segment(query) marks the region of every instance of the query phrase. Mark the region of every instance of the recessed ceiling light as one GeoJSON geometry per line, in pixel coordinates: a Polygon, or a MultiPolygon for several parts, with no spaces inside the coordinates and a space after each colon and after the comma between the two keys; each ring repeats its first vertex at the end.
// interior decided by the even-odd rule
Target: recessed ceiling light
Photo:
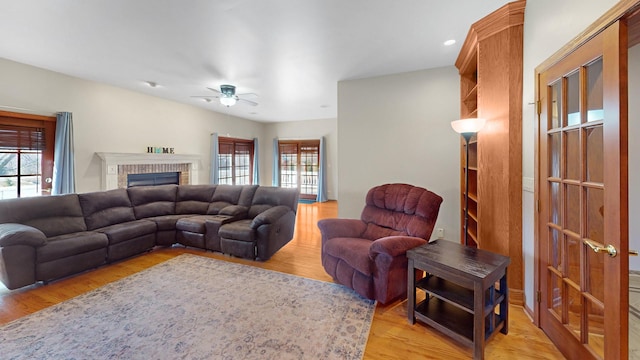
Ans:
{"type": "Polygon", "coordinates": [[[445,46],[450,46],[456,43],[456,40],[452,39],[448,40],[443,43],[445,46]]]}
{"type": "Polygon", "coordinates": [[[145,81],[146,84],[150,87],[154,88],[158,86],[159,85],[155,82],[151,81],[145,81]]]}

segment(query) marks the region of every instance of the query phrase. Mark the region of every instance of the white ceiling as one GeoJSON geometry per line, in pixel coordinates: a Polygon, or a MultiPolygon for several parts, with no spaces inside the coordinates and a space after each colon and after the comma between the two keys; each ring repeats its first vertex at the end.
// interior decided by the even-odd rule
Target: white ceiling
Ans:
{"type": "Polygon", "coordinates": [[[375,76],[453,65],[471,24],[508,2],[503,0],[170,0],[0,0],[0,57],[78,77],[97,81],[241,117],[265,122],[333,118],[337,117],[337,81],[375,76]],[[213,94],[205,87],[219,88],[221,84],[237,85],[237,93],[257,93],[259,106],[253,107],[240,103],[227,109],[217,102],[209,103],[189,96],[213,94]],[[458,41],[455,45],[447,47],[442,43],[450,38],[458,41]],[[156,82],[159,86],[151,89],[144,81],[156,82]]]}

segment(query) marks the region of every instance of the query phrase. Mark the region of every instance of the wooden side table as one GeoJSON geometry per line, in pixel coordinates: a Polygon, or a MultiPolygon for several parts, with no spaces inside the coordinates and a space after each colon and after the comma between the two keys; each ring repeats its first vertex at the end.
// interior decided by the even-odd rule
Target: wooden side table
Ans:
{"type": "Polygon", "coordinates": [[[473,347],[474,359],[483,359],[485,344],[497,331],[508,334],[508,305],[507,268],[511,259],[505,256],[444,240],[438,240],[407,251],[408,263],[408,322],[413,325],[416,319],[431,326],[465,345],[473,347]],[[416,305],[416,294],[418,290],[425,292],[426,299],[416,305]],[[417,270],[425,271],[425,277],[416,281],[415,274],[417,270]]]}

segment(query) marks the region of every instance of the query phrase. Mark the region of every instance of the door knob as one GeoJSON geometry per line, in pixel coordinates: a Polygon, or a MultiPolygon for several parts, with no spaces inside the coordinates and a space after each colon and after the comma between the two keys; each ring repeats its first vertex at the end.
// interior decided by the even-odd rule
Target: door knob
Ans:
{"type": "Polygon", "coordinates": [[[614,257],[617,256],[617,250],[614,246],[610,244],[606,246],[603,246],[598,243],[589,240],[583,239],[583,242],[587,245],[596,253],[603,252],[607,252],[610,257],[614,257]]]}

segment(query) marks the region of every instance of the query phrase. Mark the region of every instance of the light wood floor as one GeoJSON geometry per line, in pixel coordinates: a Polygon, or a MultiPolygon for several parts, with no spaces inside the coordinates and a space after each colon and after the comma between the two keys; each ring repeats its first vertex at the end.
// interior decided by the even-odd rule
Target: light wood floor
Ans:
{"type": "MultiPolygon", "coordinates": [[[[157,249],[149,253],[46,285],[36,285],[13,291],[0,287],[0,324],[6,323],[127,276],[184,253],[190,253],[240,263],[325,281],[333,281],[322,269],[320,258],[320,234],[316,224],[319,219],[337,216],[337,203],[331,202],[322,204],[301,204],[299,207],[295,238],[267,262],[256,262],[233,258],[216,253],[178,247],[157,249]]],[[[406,315],[406,300],[383,306],[377,305],[364,359],[470,359],[473,355],[471,349],[461,345],[423,324],[408,325],[406,315]]],[[[498,334],[486,345],[485,359],[565,359],[540,329],[534,326],[520,307],[510,306],[509,335],[498,334]]]]}

